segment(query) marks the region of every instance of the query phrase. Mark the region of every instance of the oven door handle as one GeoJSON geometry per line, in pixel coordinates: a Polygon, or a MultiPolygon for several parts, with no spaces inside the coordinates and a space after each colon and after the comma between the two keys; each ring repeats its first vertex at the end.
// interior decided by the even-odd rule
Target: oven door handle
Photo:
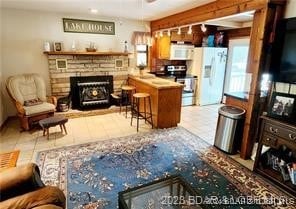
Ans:
{"type": "Polygon", "coordinates": [[[192,79],[190,78],[184,78],[186,79],[182,78],[183,79],[178,78],[177,77],[176,82],[183,84],[184,84],[183,92],[184,91],[192,93],[194,91],[193,86],[192,79]],[[187,81],[190,80],[190,82],[187,81]]]}

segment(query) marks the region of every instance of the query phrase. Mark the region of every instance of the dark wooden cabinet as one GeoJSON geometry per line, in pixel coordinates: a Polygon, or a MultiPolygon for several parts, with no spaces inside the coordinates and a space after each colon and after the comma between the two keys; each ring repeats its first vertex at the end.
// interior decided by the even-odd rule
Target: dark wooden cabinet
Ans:
{"type": "Polygon", "coordinates": [[[296,195],[296,185],[292,184],[291,179],[284,180],[283,173],[285,169],[287,171],[287,163],[296,163],[296,126],[273,119],[266,116],[261,116],[261,123],[260,140],[258,146],[257,153],[255,161],[254,170],[258,173],[267,178],[279,186],[282,190],[291,194],[296,195]],[[263,153],[263,146],[269,149],[263,153]]]}

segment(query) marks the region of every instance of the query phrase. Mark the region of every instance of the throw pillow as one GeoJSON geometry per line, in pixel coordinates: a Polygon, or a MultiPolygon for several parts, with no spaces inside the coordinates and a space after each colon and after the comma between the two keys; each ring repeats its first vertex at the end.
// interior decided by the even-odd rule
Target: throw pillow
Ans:
{"type": "Polygon", "coordinates": [[[38,98],[37,99],[33,99],[24,101],[24,106],[32,106],[44,103],[38,98]]]}

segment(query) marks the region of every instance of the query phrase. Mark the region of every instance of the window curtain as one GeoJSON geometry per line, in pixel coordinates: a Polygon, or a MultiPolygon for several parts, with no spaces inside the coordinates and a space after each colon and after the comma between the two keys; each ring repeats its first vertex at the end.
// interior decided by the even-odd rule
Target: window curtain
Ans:
{"type": "Polygon", "coordinates": [[[144,32],[137,31],[133,32],[133,34],[131,42],[134,45],[146,45],[151,46],[151,39],[150,32],[144,32]]]}

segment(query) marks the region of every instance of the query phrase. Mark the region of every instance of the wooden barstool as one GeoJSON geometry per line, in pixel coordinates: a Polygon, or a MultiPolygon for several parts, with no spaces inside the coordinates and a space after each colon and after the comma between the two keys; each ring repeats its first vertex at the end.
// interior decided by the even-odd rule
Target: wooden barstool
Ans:
{"type": "Polygon", "coordinates": [[[126,111],[126,119],[127,117],[127,111],[129,104],[131,107],[132,103],[132,102],[130,98],[133,98],[129,95],[131,95],[136,92],[136,88],[134,86],[128,85],[123,85],[121,88],[121,94],[120,109],[120,114],[121,112],[122,107],[124,101],[125,103],[126,109],[125,113],[126,111]]]}
{"type": "Polygon", "coordinates": [[[138,133],[139,125],[139,119],[144,119],[144,120],[149,122],[148,119],[152,120],[150,121],[153,129],[152,109],[151,102],[151,98],[150,94],[146,93],[136,93],[132,95],[134,96],[133,97],[131,111],[131,126],[132,124],[133,118],[137,118],[137,131],[138,133]],[[140,110],[140,102],[142,98],[144,103],[144,108],[142,112],[140,110]],[[146,99],[148,99],[149,105],[149,113],[147,113],[146,108],[146,99]]]}

